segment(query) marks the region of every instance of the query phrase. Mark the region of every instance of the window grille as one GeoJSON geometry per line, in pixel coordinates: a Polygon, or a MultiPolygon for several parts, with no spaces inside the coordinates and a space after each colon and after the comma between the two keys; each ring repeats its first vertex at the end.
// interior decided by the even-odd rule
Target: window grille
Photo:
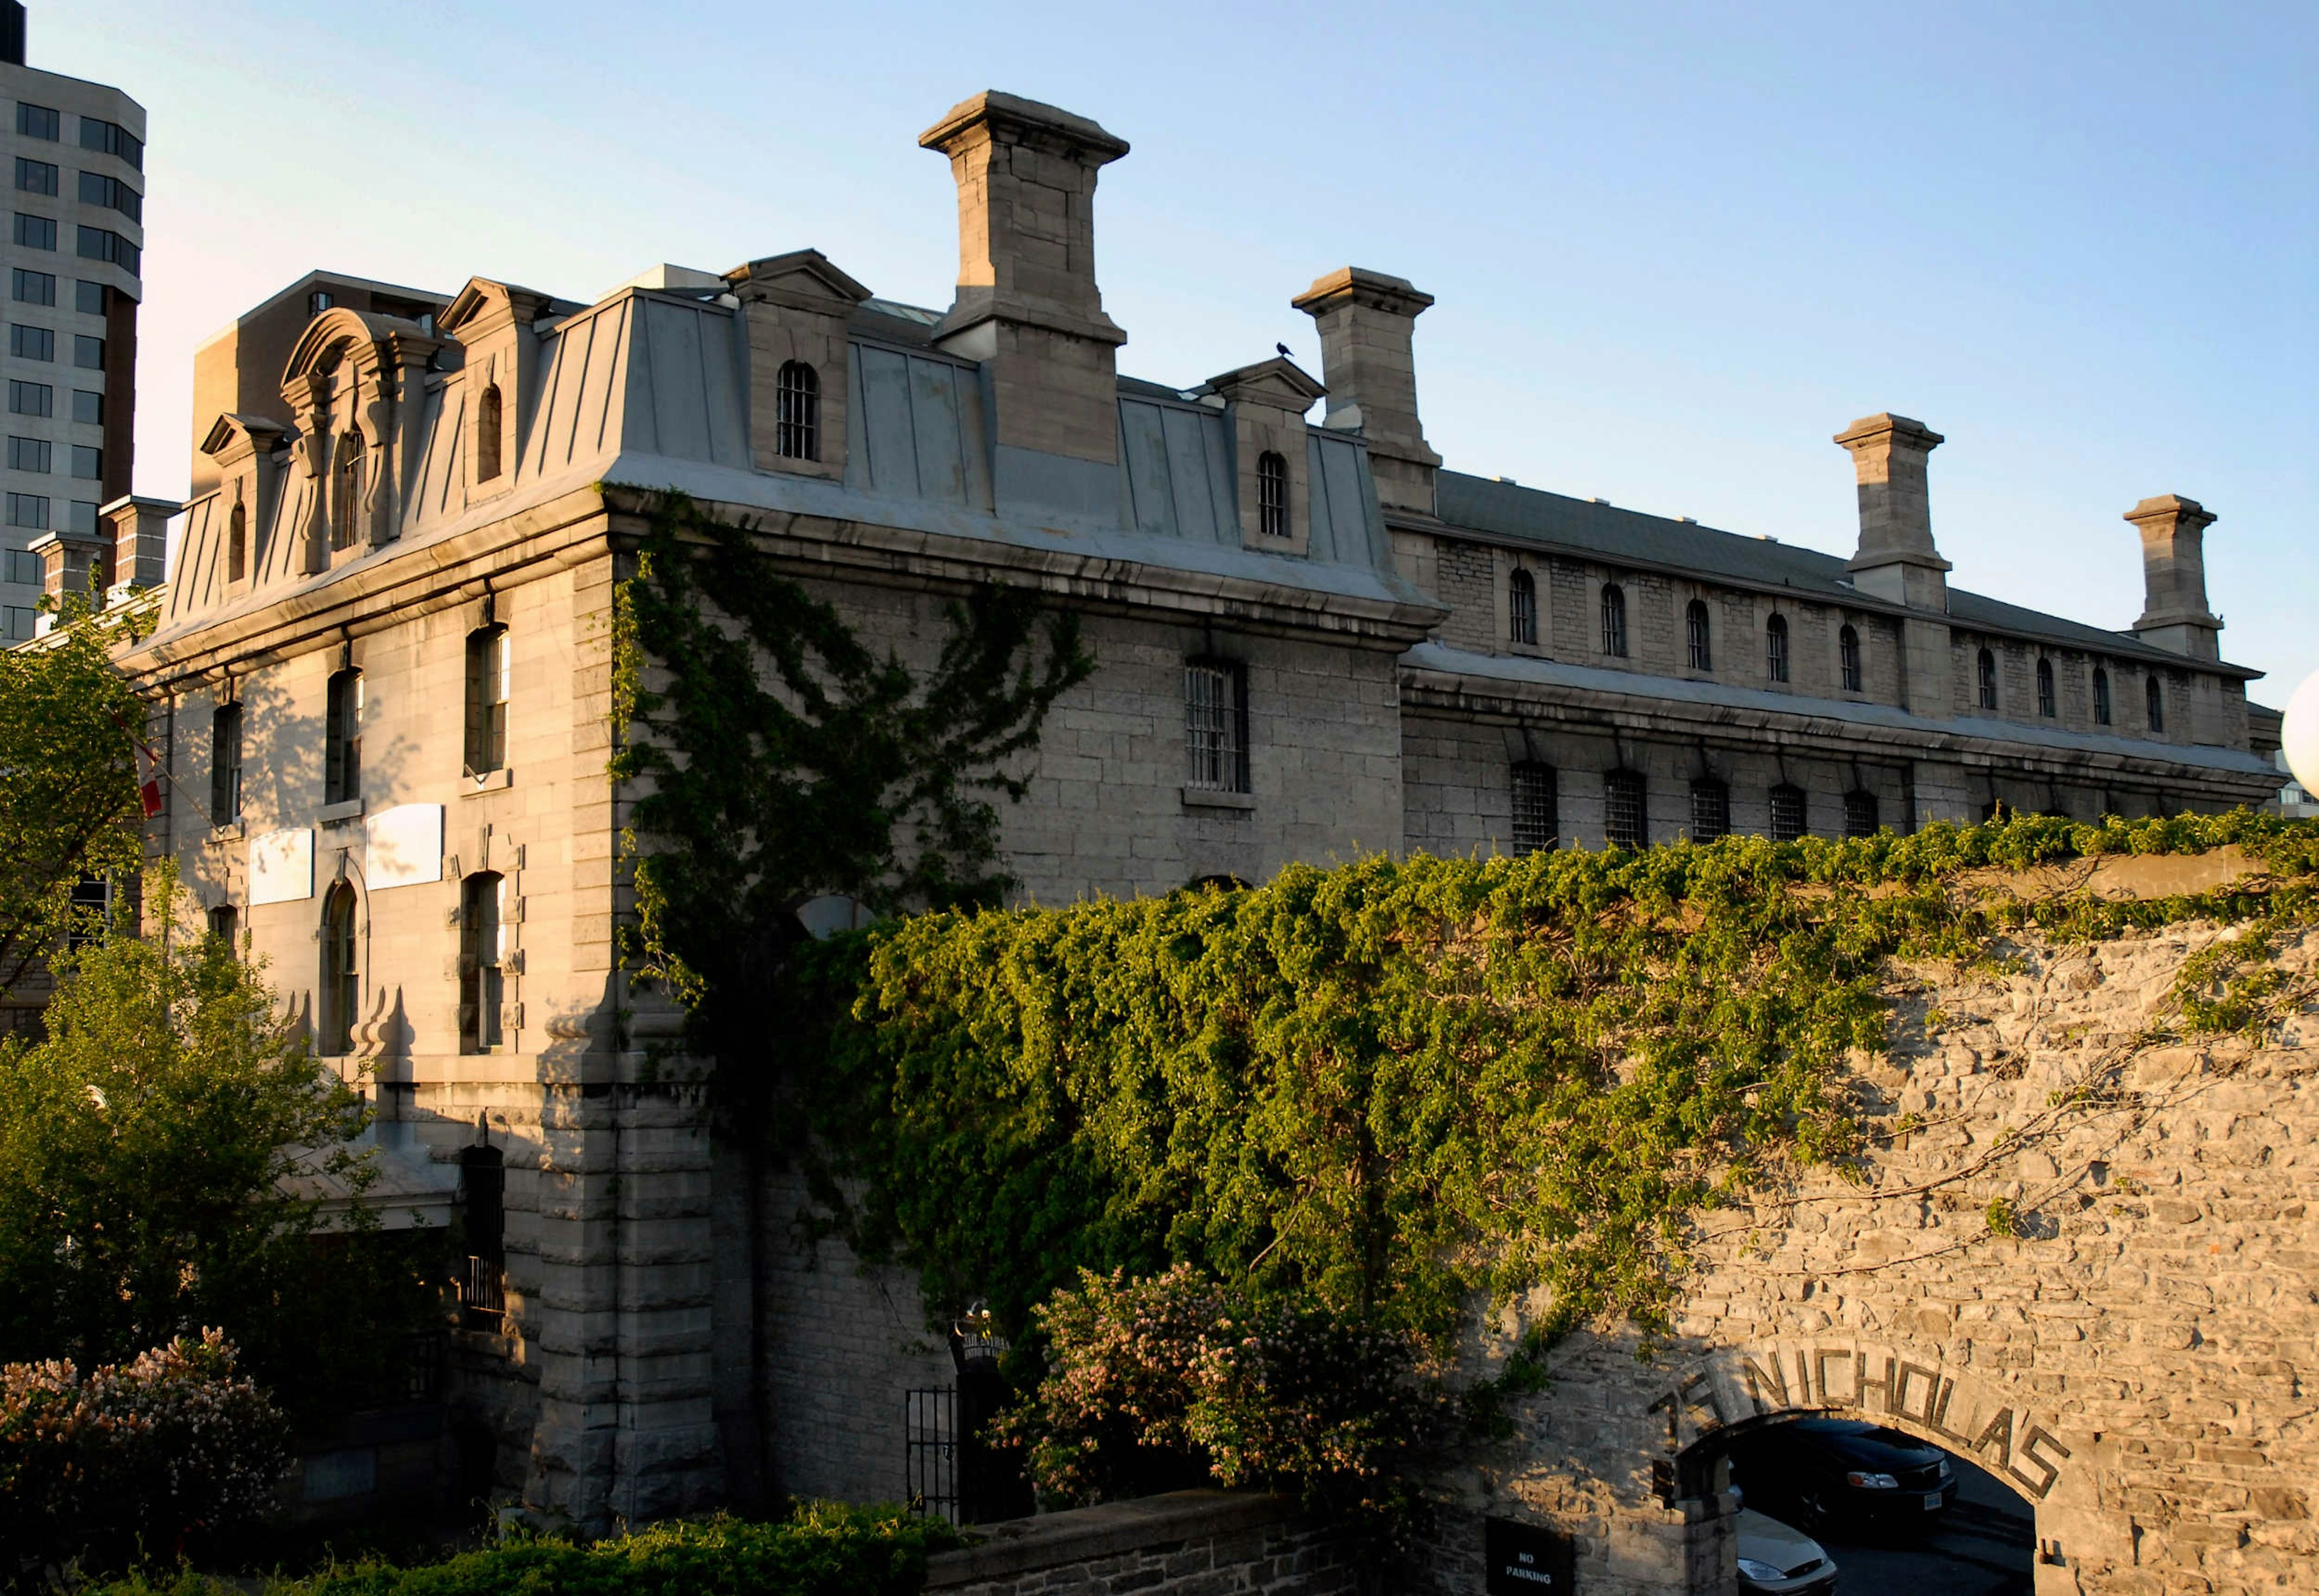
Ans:
{"type": "Polygon", "coordinates": [[[1774,842],[1791,842],[1801,839],[1807,833],[1807,798],[1804,790],[1791,784],[1773,786],[1770,794],[1770,834],[1774,842]]]}
{"type": "Polygon", "coordinates": [[[242,712],[240,704],[230,702],[217,706],[212,714],[211,818],[212,825],[221,826],[233,824],[240,817],[242,798],[242,712]]]}
{"type": "Polygon", "coordinates": [[[1244,676],[1241,667],[1235,662],[1196,662],[1187,664],[1185,679],[1188,766],[1187,785],[1195,789],[1243,793],[1249,791],[1244,676]]]}
{"type": "Polygon", "coordinates": [[[1977,688],[1979,708],[1993,711],[1999,708],[1998,681],[1994,655],[1988,648],[1979,650],[1977,663],[1977,688]]]}
{"type": "Polygon", "coordinates": [[[486,871],[468,876],[462,885],[460,979],[461,985],[460,1029],[462,1052],[485,1053],[502,1044],[505,961],[503,900],[505,882],[501,873],[486,871]]]}
{"type": "Polygon", "coordinates": [[[1517,855],[1555,849],[1558,836],[1558,798],[1556,771],[1548,764],[1524,761],[1511,766],[1512,846],[1517,855]]]}
{"type": "Polygon", "coordinates": [[[356,921],[356,894],[350,884],[341,880],[331,888],[324,902],[318,1015],[318,1051],[326,1056],[343,1056],[352,1051],[352,1032],[359,1000],[359,978],[356,921]]]}
{"type": "Polygon", "coordinates": [[[476,477],[479,482],[495,479],[501,473],[503,403],[501,389],[494,383],[484,388],[477,401],[476,433],[476,477]]]}
{"type": "Polygon", "coordinates": [[[1636,771],[1621,771],[1609,773],[1604,779],[1605,809],[1604,835],[1608,845],[1639,848],[1647,843],[1647,790],[1644,777],[1636,771]]]}
{"type": "Polygon", "coordinates": [[[1287,466],[1285,457],[1277,452],[1267,451],[1259,455],[1257,472],[1259,532],[1267,537],[1287,538],[1290,535],[1289,491],[1287,466]]]}
{"type": "Polygon", "coordinates": [[[776,452],[781,457],[818,461],[818,373],[806,362],[790,360],[778,369],[776,392],[776,452]]]}
{"type": "Polygon", "coordinates": [[[1771,681],[1786,684],[1790,679],[1790,638],[1788,624],[1783,616],[1775,613],[1767,620],[1765,636],[1767,676],[1771,681]]]}
{"type": "Polygon", "coordinates": [[[226,577],[229,582],[241,582],[247,576],[247,512],[244,505],[237,502],[230,510],[227,544],[226,577]]]}
{"type": "Polygon", "coordinates": [[[906,1505],[915,1516],[942,1519],[954,1525],[961,1521],[959,1485],[960,1442],[956,1389],[950,1387],[910,1389],[906,1393],[906,1505]]]}
{"type": "Polygon", "coordinates": [[[2110,681],[2107,670],[2098,667],[2093,673],[2093,699],[2096,724],[2106,726],[2113,724],[2113,715],[2110,681]]]}
{"type": "Polygon", "coordinates": [[[466,1328],[494,1331],[501,1328],[504,1313],[504,1168],[501,1150],[487,1146],[469,1146],[461,1151],[461,1208],[467,1250],[455,1278],[463,1323],[466,1328]]]}
{"type": "Polygon", "coordinates": [[[1701,672],[1712,671],[1711,628],[1709,609],[1703,600],[1692,600],[1686,608],[1686,636],[1688,664],[1690,669],[1701,672]]]}
{"type": "Polygon", "coordinates": [[[1527,568],[1516,567],[1509,577],[1509,631],[1511,643],[1534,646],[1538,642],[1538,601],[1535,577],[1527,568]]]}
{"type": "Polygon", "coordinates": [[[1626,657],[1628,654],[1626,602],[1622,589],[1614,583],[1604,583],[1601,597],[1601,626],[1602,654],[1611,657],[1626,657]]]}
{"type": "Polygon", "coordinates": [[[2148,727],[2152,734],[2161,734],[2165,728],[2163,697],[2159,677],[2153,672],[2146,680],[2145,694],[2148,727]]]}
{"type": "Polygon", "coordinates": [[[1864,789],[1854,789],[1845,796],[1845,834],[1847,838],[1865,838],[1874,836],[1880,828],[1879,804],[1875,794],[1864,789]]]}
{"type": "Polygon", "coordinates": [[[495,624],[479,628],[468,636],[466,650],[465,768],[468,776],[480,778],[503,768],[507,762],[507,717],[511,691],[511,647],[508,627],[495,624]]]}
{"type": "Polygon", "coordinates": [[[2057,710],[2054,673],[2050,660],[2041,657],[2037,662],[2035,673],[2038,710],[2041,717],[2050,718],[2056,717],[2057,710]]]}
{"type": "Polygon", "coordinates": [[[334,489],[330,530],[330,547],[335,550],[347,549],[356,543],[359,525],[359,509],[364,481],[363,439],[358,432],[349,432],[340,440],[334,474],[334,489]]]}
{"type": "Polygon", "coordinates": [[[1711,842],[1728,834],[1730,829],[1728,789],[1725,783],[1713,778],[1700,778],[1691,783],[1692,840],[1700,843],[1711,842]]]}
{"type": "Polygon", "coordinates": [[[361,719],[363,706],[363,678],[360,670],[348,667],[335,673],[328,680],[324,760],[325,805],[350,802],[361,796],[361,719]]]}
{"type": "Polygon", "coordinates": [[[1859,636],[1853,627],[1846,625],[1840,629],[1839,641],[1841,679],[1844,690],[1857,692],[1863,690],[1863,676],[1859,636]]]}

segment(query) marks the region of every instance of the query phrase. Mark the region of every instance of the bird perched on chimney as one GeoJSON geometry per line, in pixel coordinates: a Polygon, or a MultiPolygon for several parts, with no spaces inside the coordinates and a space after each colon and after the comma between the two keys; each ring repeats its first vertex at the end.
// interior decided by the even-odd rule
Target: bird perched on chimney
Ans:
{"type": "Polygon", "coordinates": [[[1285,343],[1276,343],[1276,349],[1280,356],[1285,358],[1293,358],[1290,349],[1285,343]]]}

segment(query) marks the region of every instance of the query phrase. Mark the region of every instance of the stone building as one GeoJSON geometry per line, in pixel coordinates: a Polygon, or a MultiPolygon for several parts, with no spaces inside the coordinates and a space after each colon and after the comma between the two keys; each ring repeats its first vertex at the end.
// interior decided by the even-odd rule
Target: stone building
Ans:
{"type": "Polygon", "coordinates": [[[961,247],[958,295],[946,310],[885,302],[817,250],[799,248],[713,274],[663,266],[589,303],[479,277],[446,298],[376,284],[323,307],[303,284],[203,349],[198,493],[164,538],[163,507],[124,498],[107,508],[115,546],[77,566],[53,554],[50,585],[157,586],[158,629],[125,660],[152,691],[172,786],[149,847],[176,858],[216,925],[248,936],[329,1056],[364,1072],[391,1156],[491,1197],[465,1294],[463,1398],[494,1428],[501,1488],[539,1515],[600,1526],[767,1490],[890,1497],[902,1490],[903,1391],[942,1374],[911,1294],[793,1241],[799,1193],[712,1142],[698,1097],[645,1067],[674,1017],[630,988],[614,957],[623,797],[607,777],[610,599],[649,491],[671,487],[758,527],[764,555],[907,658],[930,658],[946,599],[978,581],[1009,582],[1079,613],[1098,668],[1051,716],[1026,800],[1003,816],[1006,859],[1036,900],[1149,892],[1377,850],[1523,849],[1752,831],[1823,835],[1980,816],[1992,803],[2089,816],[2261,802],[2278,781],[2250,747],[2243,670],[2220,660],[2200,563],[2207,511],[2170,495],[2136,504],[2150,603],[2132,628],[2107,631],[1953,590],[1932,536],[1924,425],[1878,414],[1838,435],[1860,484],[1861,548],[1850,561],[1444,470],[1420,422],[1412,332],[1430,299],[1403,280],[1355,268],[1329,273],[1293,302],[1319,324],[1322,377],[1268,356],[1187,388],[1122,375],[1094,265],[1094,188],[1127,145],[1084,118],[994,92],[961,103],[921,138],[957,176],[961,247]],[[261,332],[287,352],[244,358],[261,332]]]}
{"type": "Polygon", "coordinates": [[[45,541],[62,538],[82,557],[99,542],[100,506],[130,492],[132,457],[137,315],[140,301],[145,108],[121,90],[27,65],[25,7],[16,0],[0,0],[0,92],[7,103],[0,134],[13,173],[12,215],[0,255],[8,276],[6,456],[0,465],[5,508],[0,524],[0,643],[35,636],[45,541]]]}

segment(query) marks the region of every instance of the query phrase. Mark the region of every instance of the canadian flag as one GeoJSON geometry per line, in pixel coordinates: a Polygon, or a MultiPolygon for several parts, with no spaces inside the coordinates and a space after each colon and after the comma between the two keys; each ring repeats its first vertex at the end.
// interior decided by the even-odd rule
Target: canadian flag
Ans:
{"type": "Polygon", "coordinates": [[[131,728],[127,722],[116,714],[112,718],[131,739],[138,751],[140,779],[140,796],[143,816],[149,819],[160,816],[163,807],[162,780],[164,772],[160,757],[148,741],[131,728]]]}

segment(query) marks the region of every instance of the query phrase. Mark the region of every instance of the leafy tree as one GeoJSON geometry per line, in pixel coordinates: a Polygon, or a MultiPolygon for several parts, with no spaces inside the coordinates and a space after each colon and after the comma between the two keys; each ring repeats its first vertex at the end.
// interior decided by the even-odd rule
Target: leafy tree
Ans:
{"type": "Polygon", "coordinates": [[[321,1206],[297,1184],[305,1173],[331,1174],[358,1192],[371,1180],[364,1154],[349,1144],[365,1123],[362,1097],[310,1056],[302,1035],[257,969],[220,939],[185,928],[184,894],[166,877],[149,880],[149,936],[115,935],[62,957],[45,1041],[0,1043],[0,1362],[68,1358],[84,1366],[128,1360],[148,1348],[217,1326],[239,1347],[248,1373],[274,1389],[293,1416],[390,1394],[405,1331],[431,1322],[441,1271],[432,1235],[376,1235],[375,1218],[356,1207],[351,1233],[325,1233],[321,1206]]]}
{"type": "Polygon", "coordinates": [[[133,730],[143,726],[144,708],[107,653],[122,623],[90,618],[84,603],[69,609],[44,644],[0,651],[0,995],[20,985],[31,966],[59,941],[69,924],[71,888],[86,874],[127,876],[137,869],[139,807],[133,730]]]}

